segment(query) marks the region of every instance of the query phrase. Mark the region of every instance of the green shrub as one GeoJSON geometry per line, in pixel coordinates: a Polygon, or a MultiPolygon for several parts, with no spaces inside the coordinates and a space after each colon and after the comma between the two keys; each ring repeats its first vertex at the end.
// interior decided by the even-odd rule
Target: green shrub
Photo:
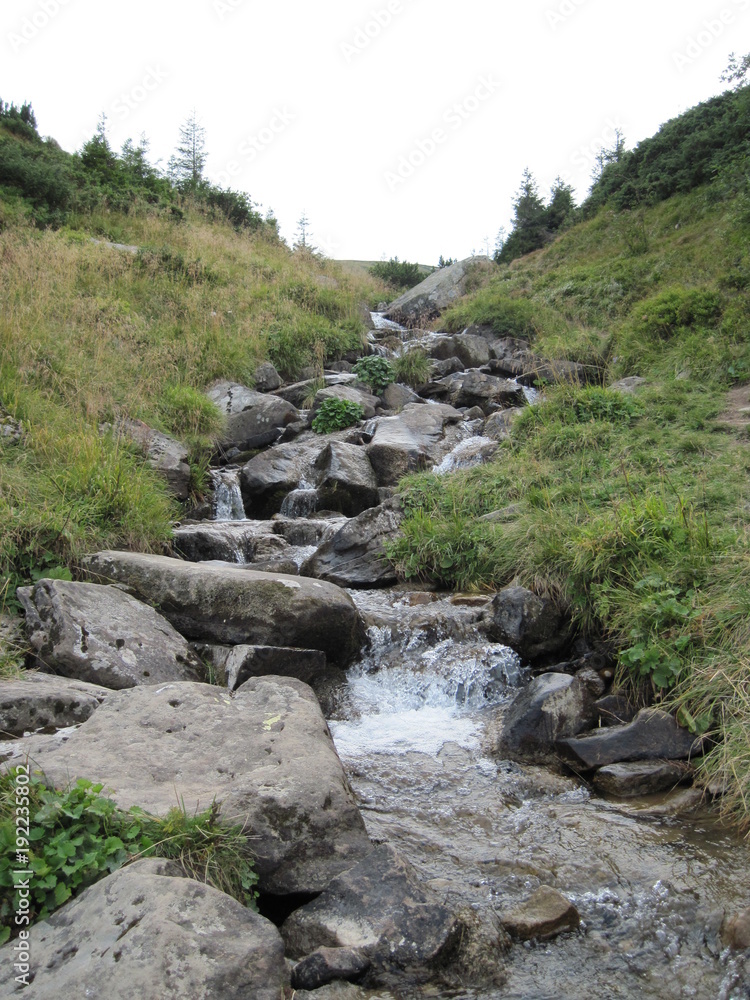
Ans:
{"type": "Polygon", "coordinates": [[[494,284],[478,291],[474,296],[458,303],[447,310],[442,316],[442,326],[449,332],[458,332],[470,325],[475,324],[491,326],[498,336],[508,336],[527,339],[533,338],[538,330],[537,315],[541,308],[526,298],[510,298],[494,284]]]}
{"type": "Polygon", "coordinates": [[[72,897],[124,865],[141,857],[157,856],[179,860],[188,876],[211,884],[249,906],[254,906],[256,879],[246,841],[237,828],[229,829],[217,826],[218,806],[192,817],[173,809],[165,819],[153,818],[135,806],[125,813],[101,793],[103,786],[81,779],[63,792],[48,787],[38,775],[30,774],[28,784],[18,782],[19,769],[15,768],[0,777],[0,944],[8,940],[15,928],[14,921],[21,900],[14,881],[14,870],[23,868],[33,873],[30,880],[30,923],[43,920],[72,897]],[[16,824],[18,815],[28,816],[28,857],[17,853],[16,824]]]}
{"type": "Polygon", "coordinates": [[[396,256],[387,262],[383,261],[376,263],[369,269],[371,274],[398,290],[407,290],[419,284],[425,276],[418,264],[399,260],[396,256]]]}
{"type": "Polygon", "coordinates": [[[413,348],[406,351],[393,361],[393,369],[396,381],[400,382],[415,388],[427,382],[430,376],[432,365],[431,360],[422,348],[413,348]]]}
{"type": "Polygon", "coordinates": [[[393,365],[385,358],[377,355],[372,355],[360,359],[354,366],[354,372],[360,380],[366,383],[378,395],[382,393],[387,386],[395,381],[395,374],[393,365]]]}
{"type": "Polygon", "coordinates": [[[718,293],[696,289],[671,288],[641,303],[635,311],[635,331],[651,338],[669,339],[680,329],[709,325],[721,316],[721,298],[718,293]]]}
{"type": "Polygon", "coordinates": [[[321,405],[312,423],[313,430],[321,434],[329,433],[355,425],[364,418],[364,408],[359,404],[346,399],[334,398],[327,398],[321,405]]]}

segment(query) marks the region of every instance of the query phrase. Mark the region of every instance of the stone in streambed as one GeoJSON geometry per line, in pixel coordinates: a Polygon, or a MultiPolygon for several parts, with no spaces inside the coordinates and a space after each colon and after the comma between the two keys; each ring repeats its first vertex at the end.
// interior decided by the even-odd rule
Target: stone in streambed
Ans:
{"type": "Polygon", "coordinates": [[[330,583],[282,574],[258,572],[242,568],[202,563],[189,563],[166,557],[126,552],[102,552],[83,559],[85,571],[90,577],[125,584],[143,599],[160,608],[165,617],[187,638],[206,642],[297,647],[319,649],[325,652],[330,662],[346,666],[360,650],[363,640],[362,624],[354,603],[345,592],[330,583]]]}
{"type": "Polygon", "coordinates": [[[492,640],[509,646],[527,661],[558,651],[564,646],[568,638],[568,634],[563,615],[551,600],[539,597],[523,587],[514,586],[503,589],[493,600],[487,627],[489,636],[492,640]]]}
{"type": "Polygon", "coordinates": [[[657,709],[642,709],[630,725],[607,728],[572,738],[558,740],[557,746],[561,753],[579,766],[590,769],[626,761],[636,761],[660,759],[671,760],[683,760],[702,754],[702,741],[678,725],[674,717],[657,709]]]}
{"type": "Polygon", "coordinates": [[[336,981],[358,982],[370,968],[371,962],[364,952],[358,949],[344,948],[319,948],[296,965],[292,972],[291,983],[293,989],[315,991],[336,981]]]}
{"type": "Polygon", "coordinates": [[[332,442],[325,447],[316,460],[315,465],[318,496],[318,503],[321,509],[336,510],[349,517],[354,517],[366,510],[378,505],[378,483],[364,447],[342,442],[332,442]]]}
{"type": "Polygon", "coordinates": [[[674,761],[642,761],[612,764],[603,767],[594,775],[593,784],[598,792],[620,798],[635,798],[671,790],[690,778],[691,770],[687,765],[674,761]]]}
{"type": "Polygon", "coordinates": [[[183,637],[156,611],[115,587],[55,580],[42,580],[32,587],[18,589],[18,596],[26,613],[25,626],[35,658],[35,665],[45,671],[118,690],[143,684],[155,684],[175,680],[199,680],[204,676],[200,664],[183,637]]]}
{"type": "Polygon", "coordinates": [[[543,760],[555,753],[555,743],[560,737],[575,735],[593,724],[594,712],[593,708],[594,698],[584,679],[560,673],[547,673],[534,678],[515,698],[503,715],[501,733],[496,745],[496,752],[524,760],[543,760]]]}
{"type": "Polygon", "coordinates": [[[278,440],[287,425],[300,419],[300,415],[296,407],[280,397],[255,391],[244,386],[228,382],[218,382],[206,393],[226,416],[226,424],[221,443],[222,450],[237,449],[241,452],[267,446],[278,440]]]}
{"type": "Polygon", "coordinates": [[[315,695],[309,687],[292,678],[266,677],[248,680],[232,697],[225,689],[200,684],[178,683],[113,693],[87,722],[62,743],[54,737],[33,739],[34,764],[54,787],[66,787],[80,777],[101,783],[122,810],[137,804],[152,815],[163,816],[178,805],[190,815],[220,803],[220,823],[242,826],[253,852],[261,890],[278,895],[321,892],[330,880],[365,857],[371,849],[364,825],[315,695]]]}
{"type": "Polygon", "coordinates": [[[392,499],[381,505],[366,511],[346,524],[331,538],[320,547],[303,568],[305,574],[345,587],[387,586],[396,582],[397,577],[395,569],[386,556],[385,547],[396,536],[404,516],[399,501],[392,499]]]}
{"type": "MultiPolygon", "coordinates": [[[[145,859],[120,870],[92,886],[47,919],[30,928],[29,946],[34,982],[28,987],[7,976],[0,992],[2,998],[27,994],[37,1000],[55,1000],[77,997],[105,997],[110,1000],[185,1000],[199,997],[226,1000],[281,1000],[288,983],[282,940],[274,924],[217,890],[187,877],[176,863],[145,859]]],[[[17,959],[12,941],[0,951],[8,971],[17,959]]]]}
{"type": "Polygon", "coordinates": [[[196,648],[201,655],[205,657],[217,673],[217,678],[233,692],[251,678],[271,675],[293,677],[313,687],[316,681],[325,675],[327,662],[325,654],[318,650],[263,646],[239,645],[230,647],[198,644],[196,648]]]}
{"type": "Polygon", "coordinates": [[[580,923],[580,915],[574,905],[564,896],[556,890],[548,886],[542,886],[524,903],[500,917],[502,925],[511,936],[521,940],[542,939],[550,939],[564,932],[577,930],[580,923]]]}

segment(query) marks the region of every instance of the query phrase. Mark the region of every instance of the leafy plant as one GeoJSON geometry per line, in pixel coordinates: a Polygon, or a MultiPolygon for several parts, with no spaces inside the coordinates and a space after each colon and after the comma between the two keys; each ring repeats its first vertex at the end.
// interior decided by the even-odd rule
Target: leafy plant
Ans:
{"type": "Polygon", "coordinates": [[[254,906],[256,878],[245,839],[237,828],[227,829],[217,826],[218,806],[190,818],[183,810],[174,809],[163,819],[152,817],[136,807],[124,812],[110,799],[101,795],[104,786],[82,779],[62,792],[47,786],[40,776],[32,774],[20,795],[16,792],[18,770],[14,768],[0,777],[0,943],[7,941],[13,932],[15,912],[19,912],[20,897],[13,878],[16,868],[30,871],[29,915],[31,923],[47,918],[57,908],[95,882],[137,858],[155,856],[179,860],[187,874],[227,892],[246,905],[254,906]],[[18,814],[28,817],[29,858],[17,853],[16,824],[18,814]]]}
{"type": "Polygon", "coordinates": [[[360,359],[354,366],[354,372],[360,380],[368,384],[375,393],[379,395],[387,386],[395,381],[395,374],[393,366],[386,358],[376,355],[370,355],[360,359]]]}
{"type": "Polygon", "coordinates": [[[364,418],[364,410],[361,404],[339,398],[327,398],[321,405],[312,422],[312,429],[318,433],[324,434],[347,428],[354,425],[364,418]]]}

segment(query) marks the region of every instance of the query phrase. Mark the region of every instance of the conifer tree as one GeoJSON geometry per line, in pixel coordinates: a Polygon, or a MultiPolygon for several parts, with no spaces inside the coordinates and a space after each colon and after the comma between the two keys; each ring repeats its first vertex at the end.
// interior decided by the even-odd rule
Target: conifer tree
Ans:
{"type": "Polygon", "coordinates": [[[168,170],[171,177],[177,182],[193,190],[197,188],[203,179],[203,175],[208,154],[205,151],[205,129],[198,121],[195,108],[180,129],[180,140],[175,153],[169,162],[168,170]]]}

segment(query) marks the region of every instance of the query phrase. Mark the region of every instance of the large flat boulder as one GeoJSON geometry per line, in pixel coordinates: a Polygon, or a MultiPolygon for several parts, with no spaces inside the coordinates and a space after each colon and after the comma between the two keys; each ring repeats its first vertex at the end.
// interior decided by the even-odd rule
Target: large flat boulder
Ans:
{"type": "Polygon", "coordinates": [[[254,561],[259,548],[260,539],[267,540],[273,529],[268,522],[249,521],[202,521],[197,523],[181,525],[173,530],[174,546],[179,555],[188,561],[197,562],[217,560],[238,564],[246,564],[254,561]]]}
{"type": "Polygon", "coordinates": [[[463,420],[462,414],[451,406],[436,403],[431,405],[409,404],[396,416],[380,419],[371,442],[367,447],[368,456],[380,486],[395,486],[402,477],[408,473],[421,470],[434,463],[438,456],[440,444],[443,440],[446,426],[463,420]]]}
{"type": "Polygon", "coordinates": [[[0,988],[0,998],[27,995],[37,1000],[90,997],[111,1000],[192,1000],[199,997],[226,1000],[280,1000],[288,983],[282,938],[272,923],[216,889],[185,877],[177,864],[146,859],[118,871],[93,886],[29,931],[30,987],[16,981],[10,972],[16,959],[13,941],[0,950],[7,973],[0,988]]]}
{"type": "Polygon", "coordinates": [[[179,804],[189,814],[210,808],[214,801],[220,803],[221,823],[243,826],[254,854],[262,891],[279,895],[321,891],[331,879],[366,856],[371,847],[361,817],[315,695],[308,686],[288,677],[251,679],[235,693],[207,685],[183,683],[113,693],[95,714],[63,743],[53,737],[34,741],[34,763],[55,787],[65,787],[79,777],[99,781],[122,809],[138,806],[160,817],[179,804]]]}
{"type": "Polygon", "coordinates": [[[278,440],[283,435],[285,426],[301,419],[296,407],[278,396],[252,390],[244,386],[226,382],[221,382],[214,385],[207,394],[219,407],[226,416],[226,424],[221,443],[223,450],[236,449],[243,451],[264,447],[278,440]]]}
{"type": "Polygon", "coordinates": [[[634,798],[672,790],[690,778],[692,769],[682,761],[660,761],[636,761],[608,765],[597,771],[593,778],[593,784],[598,792],[618,798],[634,798]]]}
{"type": "Polygon", "coordinates": [[[295,911],[284,923],[281,930],[289,954],[294,957],[310,956],[320,948],[354,948],[371,962],[366,981],[372,985],[382,981],[383,976],[397,972],[414,982],[424,978],[455,954],[461,938],[462,924],[456,914],[443,905],[435,892],[421,884],[413,868],[389,844],[377,847],[361,862],[336,878],[317,899],[295,911]]]}
{"type": "Polygon", "coordinates": [[[3,681],[0,685],[0,738],[21,736],[25,733],[41,729],[60,729],[81,724],[89,718],[111,692],[108,688],[62,677],[58,677],[43,673],[28,672],[18,679],[3,681]]]}
{"type": "Polygon", "coordinates": [[[118,690],[144,684],[149,685],[175,680],[200,680],[203,673],[199,662],[185,640],[162,615],[117,587],[55,580],[42,580],[32,587],[18,589],[18,595],[26,613],[25,625],[36,666],[45,671],[118,690]]]}
{"type": "Polygon", "coordinates": [[[702,740],[680,727],[673,716],[657,709],[642,709],[631,724],[602,729],[576,737],[558,740],[557,746],[561,753],[581,767],[588,769],[597,768],[625,761],[662,760],[683,760],[702,755],[702,740]]]}
{"type": "Polygon", "coordinates": [[[496,266],[484,257],[471,257],[447,267],[436,270],[418,285],[406,292],[389,305],[385,314],[385,318],[408,326],[417,326],[420,320],[434,317],[462,296],[467,290],[470,277],[480,270],[491,271],[496,266]]]}
{"type": "Polygon", "coordinates": [[[383,504],[366,511],[346,524],[330,539],[320,547],[303,568],[306,574],[345,587],[374,587],[385,586],[395,583],[397,579],[395,568],[386,555],[385,546],[395,538],[403,519],[403,513],[397,500],[390,500],[383,504]]]}
{"type": "Polygon", "coordinates": [[[103,552],[84,558],[84,571],[92,578],[127,585],[142,599],[157,607],[182,635],[189,639],[228,644],[292,646],[322,650],[333,664],[346,665],[358,653],[362,643],[362,628],[358,612],[352,600],[344,591],[329,583],[290,575],[260,572],[221,564],[189,563],[167,557],[126,552],[103,552]]]}

